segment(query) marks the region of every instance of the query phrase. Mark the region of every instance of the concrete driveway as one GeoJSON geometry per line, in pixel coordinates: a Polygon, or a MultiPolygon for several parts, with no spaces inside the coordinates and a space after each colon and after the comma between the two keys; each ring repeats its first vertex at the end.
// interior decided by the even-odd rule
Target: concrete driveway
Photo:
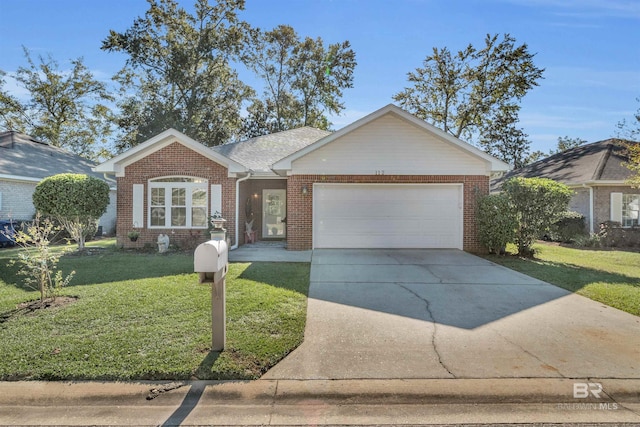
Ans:
{"type": "Polygon", "coordinates": [[[263,377],[273,379],[469,378],[640,378],[640,318],[609,307],[458,250],[317,250],[313,252],[305,342],[263,377]]]}

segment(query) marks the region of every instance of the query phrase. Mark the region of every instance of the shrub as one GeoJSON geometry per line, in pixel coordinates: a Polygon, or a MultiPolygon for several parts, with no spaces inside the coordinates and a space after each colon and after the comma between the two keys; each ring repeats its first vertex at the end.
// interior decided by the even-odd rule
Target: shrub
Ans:
{"type": "Polygon", "coordinates": [[[494,194],[485,196],[479,199],[478,205],[477,220],[480,242],[487,247],[490,253],[503,253],[506,245],[514,241],[517,224],[516,219],[510,204],[509,198],[504,194],[494,194]]]}
{"type": "Polygon", "coordinates": [[[549,236],[551,240],[568,243],[578,236],[582,236],[585,235],[585,230],[586,224],[584,216],[576,212],[566,211],[561,214],[561,218],[552,224],[549,231],[549,236]]]}
{"type": "Polygon", "coordinates": [[[36,187],[33,197],[33,201],[37,211],[44,215],[52,217],[59,221],[78,244],[78,249],[83,250],[86,237],[91,234],[95,234],[97,220],[104,214],[109,203],[109,186],[102,180],[82,174],[59,174],[44,179],[36,187]]]}
{"type": "Polygon", "coordinates": [[[599,234],[595,233],[592,233],[588,235],[579,235],[574,238],[575,245],[582,247],[589,247],[596,248],[601,246],[601,238],[599,234]]]}
{"type": "Polygon", "coordinates": [[[610,247],[636,247],[640,246],[640,228],[636,227],[627,228],[623,228],[619,222],[607,221],[600,224],[600,228],[599,235],[603,246],[610,247]]]}
{"type": "Polygon", "coordinates": [[[503,185],[503,191],[509,199],[514,210],[515,216],[518,224],[515,237],[515,242],[518,248],[518,254],[522,256],[533,256],[532,245],[537,237],[548,231],[550,225],[560,219],[563,212],[567,210],[568,204],[573,193],[569,187],[561,183],[545,178],[525,178],[517,177],[507,180],[503,185]]]}

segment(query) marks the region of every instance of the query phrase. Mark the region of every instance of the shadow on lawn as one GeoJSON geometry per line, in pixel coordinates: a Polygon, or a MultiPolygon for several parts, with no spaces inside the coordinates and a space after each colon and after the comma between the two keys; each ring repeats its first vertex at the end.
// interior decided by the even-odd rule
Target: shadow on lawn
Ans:
{"type": "Polygon", "coordinates": [[[194,374],[195,378],[202,380],[207,380],[211,378],[212,374],[211,374],[213,366],[217,360],[220,356],[220,352],[214,351],[209,351],[209,352],[199,365],[194,374]]]}
{"type": "Polygon", "coordinates": [[[294,291],[302,294],[308,297],[309,287],[310,264],[306,263],[283,263],[261,262],[254,262],[238,276],[241,279],[251,280],[294,291]]]}
{"type": "MultiPolygon", "coordinates": [[[[58,267],[65,275],[74,270],[77,272],[68,287],[151,278],[159,278],[172,275],[189,274],[193,273],[193,259],[191,255],[176,253],[164,254],[134,253],[115,250],[110,250],[91,255],[82,255],[72,252],[61,257],[58,267]]],[[[10,266],[10,261],[17,258],[17,250],[10,253],[0,253],[0,281],[26,291],[34,290],[24,284],[23,276],[17,274],[21,267],[19,263],[10,266]]]]}
{"type": "Polygon", "coordinates": [[[598,270],[566,263],[514,257],[509,257],[487,256],[486,259],[493,262],[518,271],[570,291],[575,292],[590,284],[599,282],[608,283],[615,283],[627,285],[635,287],[640,287],[640,279],[636,277],[631,277],[626,275],[598,270]]]}

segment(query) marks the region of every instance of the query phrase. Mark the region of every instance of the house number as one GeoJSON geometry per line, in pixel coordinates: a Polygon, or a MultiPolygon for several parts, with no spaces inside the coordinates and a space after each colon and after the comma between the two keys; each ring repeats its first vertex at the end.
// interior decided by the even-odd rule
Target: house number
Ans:
{"type": "Polygon", "coordinates": [[[384,175],[384,170],[376,170],[375,173],[377,175],[384,175]]]}

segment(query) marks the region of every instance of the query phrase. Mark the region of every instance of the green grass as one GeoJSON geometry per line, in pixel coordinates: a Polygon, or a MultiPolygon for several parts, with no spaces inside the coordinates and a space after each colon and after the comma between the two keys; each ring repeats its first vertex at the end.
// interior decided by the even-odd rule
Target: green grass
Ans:
{"type": "MultiPolygon", "coordinates": [[[[77,380],[81,379],[110,380],[159,379],[252,379],[258,377],[301,343],[305,325],[309,272],[309,263],[253,263],[231,264],[227,280],[227,346],[223,352],[211,352],[211,314],[210,285],[198,284],[197,274],[192,273],[193,259],[191,254],[173,253],[165,255],[147,254],[117,250],[112,240],[88,244],[97,251],[92,255],[65,255],[58,266],[65,272],[76,270],[76,276],[62,294],[79,298],[76,302],[60,308],[47,309],[12,317],[0,324],[0,380],[33,379],[77,380]]],[[[22,287],[16,267],[8,267],[6,262],[15,257],[16,249],[0,250],[0,315],[13,311],[18,303],[38,299],[39,293],[22,287]]]]}
{"type": "MultiPolygon", "coordinates": [[[[487,256],[489,260],[523,273],[608,305],[635,315],[640,316],[640,253],[611,250],[596,250],[572,248],[549,244],[539,243],[534,246],[536,252],[535,259],[525,259],[512,256],[487,256]]],[[[511,248],[514,253],[516,248],[511,248]]]]}

